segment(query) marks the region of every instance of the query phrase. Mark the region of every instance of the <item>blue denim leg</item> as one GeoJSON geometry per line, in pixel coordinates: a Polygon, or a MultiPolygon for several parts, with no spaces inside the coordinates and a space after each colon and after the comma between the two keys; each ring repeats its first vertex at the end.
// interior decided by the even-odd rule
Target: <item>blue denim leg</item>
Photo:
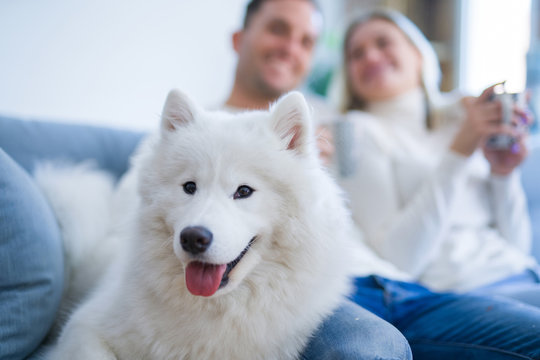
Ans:
{"type": "Polygon", "coordinates": [[[479,295],[496,295],[518,300],[519,301],[533,306],[540,307],[540,269],[536,268],[527,270],[521,273],[477,289],[472,292],[472,294],[479,295]]]}
{"type": "Polygon", "coordinates": [[[396,326],[405,336],[410,344],[415,360],[430,359],[488,359],[492,360],[505,359],[540,359],[540,309],[513,300],[496,297],[434,293],[423,287],[416,284],[398,282],[378,277],[370,277],[356,279],[357,291],[353,297],[354,301],[376,313],[396,326]]]}
{"type": "Polygon", "coordinates": [[[431,308],[416,319],[400,329],[410,342],[415,359],[432,359],[433,350],[439,351],[443,353],[436,358],[441,360],[450,359],[540,359],[540,312],[538,308],[520,303],[516,301],[493,297],[483,297],[468,295],[454,296],[453,301],[445,302],[436,308],[431,308]]]}
{"type": "Polygon", "coordinates": [[[301,359],[310,360],[337,360],[356,359],[369,360],[398,359],[403,360],[412,359],[409,345],[403,335],[392,325],[355,304],[351,302],[346,302],[331,315],[325,321],[314,335],[301,355],[301,359]]]}
{"type": "MultiPolygon", "coordinates": [[[[43,341],[54,321],[60,302],[64,284],[63,250],[59,228],[54,215],[46,200],[29,175],[0,147],[0,360],[18,360],[26,358],[43,341]]],[[[24,142],[24,138],[16,140],[24,142]]]]}

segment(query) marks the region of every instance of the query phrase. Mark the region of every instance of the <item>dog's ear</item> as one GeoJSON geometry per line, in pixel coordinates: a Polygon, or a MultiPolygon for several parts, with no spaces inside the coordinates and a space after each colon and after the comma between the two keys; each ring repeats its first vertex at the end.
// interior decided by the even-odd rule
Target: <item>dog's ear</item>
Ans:
{"type": "Polygon", "coordinates": [[[163,108],[161,119],[161,127],[162,133],[170,132],[174,132],[180,127],[194,120],[195,106],[187,96],[178,90],[174,89],[169,92],[163,108]]]}
{"type": "Polygon", "coordinates": [[[299,92],[294,91],[285,95],[274,104],[271,109],[272,125],[274,130],[286,145],[286,150],[294,150],[300,153],[307,153],[311,145],[312,127],[310,110],[303,95],[299,92]]]}

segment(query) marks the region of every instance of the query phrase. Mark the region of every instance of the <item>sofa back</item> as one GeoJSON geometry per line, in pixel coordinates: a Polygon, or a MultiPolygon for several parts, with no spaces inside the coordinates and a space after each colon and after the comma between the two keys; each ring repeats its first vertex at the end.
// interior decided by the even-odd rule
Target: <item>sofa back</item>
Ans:
{"type": "MultiPolygon", "coordinates": [[[[71,124],[26,120],[0,116],[0,147],[27,171],[31,174],[37,162],[44,160],[75,162],[93,159],[99,167],[107,170],[118,178],[128,169],[130,156],[146,133],[111,128],[76,124],[71,124]]],[[[540,133],[532,139],[529,157],[522,166],[522,176],[523,184],[528,200],[533,233],[533,254],[540,262],[540,133]]]]}
{"type": "Polygon", "coordinates": [[[92,159],[99,167],[109,171],[118,179],[127,170],[130,156],[145,134],[140,132],[96,126],[28,120],[0,116],[0,147],[22,167],[31,174],[36,164],[41,161],[46,160],[73,163],[92,159]]]}

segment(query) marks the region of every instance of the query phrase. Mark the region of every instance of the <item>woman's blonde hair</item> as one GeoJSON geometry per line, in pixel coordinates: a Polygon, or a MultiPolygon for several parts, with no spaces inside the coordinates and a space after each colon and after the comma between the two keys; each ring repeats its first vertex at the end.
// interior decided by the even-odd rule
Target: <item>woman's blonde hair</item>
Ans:
{"type": "Polygon", "coordinates": [[[440,96],[439,86],[441,78],[441,72],[438,58],[433,47],[416,25],[404,15],[396,11],[388,9],[376,9],[364,13],[354,19],[349,25],[347,29],[343,40],[342,57],[343,64],[340,73],[336,74],[337,78],[330,96],[334,97],[333,101],[342,112],[355,109],[362,109],[365,105],[365,101],[352,93],[349,79],[346,73],[347,53],[350,38],[358,27],[371,20],[377,19],[381,19],[392,23],[401,30],[420,53],[422,58],[422,67],[421,82],[426,94],[427,99],[429,103],[437,103],[440,96]]]}

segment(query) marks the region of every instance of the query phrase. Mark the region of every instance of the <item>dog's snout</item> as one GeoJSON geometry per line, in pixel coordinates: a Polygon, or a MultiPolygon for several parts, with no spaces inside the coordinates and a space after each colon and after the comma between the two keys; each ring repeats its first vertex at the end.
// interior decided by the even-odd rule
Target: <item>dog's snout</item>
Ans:
{"type": "Polygon", "coordinates": [[[213,235],[209,230],[204,227],[200,226],[193,226],[191,227],[187,227],[182,230],[180,234],[180,242],[182,247],[185,251],[194,255],[205,252],[208,249],[212,242],[213,235]]]}

